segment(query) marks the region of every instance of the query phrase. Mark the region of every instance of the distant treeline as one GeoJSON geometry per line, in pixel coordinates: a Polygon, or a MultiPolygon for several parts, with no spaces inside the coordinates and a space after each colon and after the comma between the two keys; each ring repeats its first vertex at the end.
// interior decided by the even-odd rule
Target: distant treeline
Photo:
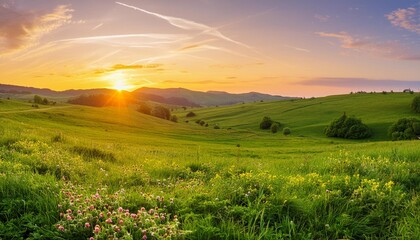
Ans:
{"type": "Polygon", "coordinates": [[[68,103],[80,105],[91,106],[95,107],[114,106],[118,106],[125,105],[132,100],[131,99],[131,98],[126,95],[121,94],[117,95],[118,94],[111,96],[112,95],[102,94],[97,94],[87,95],[85,94],[68,100],[68,103]]]}

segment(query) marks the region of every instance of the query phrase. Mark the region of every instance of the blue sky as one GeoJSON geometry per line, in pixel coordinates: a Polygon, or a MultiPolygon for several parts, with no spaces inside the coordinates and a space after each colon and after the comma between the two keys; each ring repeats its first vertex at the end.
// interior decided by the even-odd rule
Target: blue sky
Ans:
{"type": "Polygon", "coordinates": [[[222,90],[232,92],[243,92],[256,91],[282,95],[311,96],[345,93],[362,90],[371,91],[391,90],[400,91],[410,87],[419,92],[420,67],[420,1],[345,1],[309,0],[303,1],[253,0],[196,0],[163,1],[159,0],[62,0],[58,1],[42,0],[0,0],[0,82],[4,83],[57,89],[105,87],[111,88],[116,86],[130,90],[143,86],[154,87],[183,87],[198,90],[222,90]]]}

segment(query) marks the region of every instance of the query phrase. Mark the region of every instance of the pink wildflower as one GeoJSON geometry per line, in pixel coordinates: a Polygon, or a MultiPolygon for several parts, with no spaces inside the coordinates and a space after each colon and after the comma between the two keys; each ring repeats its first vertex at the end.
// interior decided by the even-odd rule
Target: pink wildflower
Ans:
{"type": "Polygon", "coordinates": [[[112,222],[112,220],[113,219],[109,218],[108,219],[107,218],[105,222],[109,224],[113,223],[112,222]]]}
{"type": "Polygon", "coordinates": [[[86,222],[85,224],[85,228],[90,228],[91,226],[89,222],[86,222]]]}
{"type": "Polygon", "coordinates": [[[123,208],[121,207],[119,207],[118,210],[118,212],[121,212],[119,213],[123,212],[123,208]]]}

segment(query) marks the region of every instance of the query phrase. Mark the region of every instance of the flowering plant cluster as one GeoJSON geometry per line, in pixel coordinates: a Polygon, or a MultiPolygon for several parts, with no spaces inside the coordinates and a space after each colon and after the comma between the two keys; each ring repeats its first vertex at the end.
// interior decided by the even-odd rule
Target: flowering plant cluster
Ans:
{"type": "MultiPolygon", "coordinates": [[[[62,201],[58,206],[60,213],[60,221],[56,224],[56,228],[60,235],[67,238],[80,239],[84,238],[89,240],[102,239],[173,239],[185,234],[179,227],[179,222],[176,215],[172,216],[167,211],[166,207],[161,208],[156,207],[149,209],[142,207],[136,211],[131,211],[122,207],[121,204],[124,200],[124,189],[112,194],[105,194],[106,188],[97,189],[96,193],[92,195],[87,194],[83,188],[67,183],[61,192],[62,196],[62,201]]],[[[164,197],[159,197],[156,201],[164,201],[164,197]]],[[[172,198],[169,204],[173,204],[172,198]]]]}

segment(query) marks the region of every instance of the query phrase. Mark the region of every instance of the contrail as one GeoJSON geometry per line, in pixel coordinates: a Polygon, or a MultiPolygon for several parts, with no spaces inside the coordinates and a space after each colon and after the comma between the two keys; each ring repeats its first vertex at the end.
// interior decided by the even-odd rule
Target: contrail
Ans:
{"type": "Polygon", "coordinates": [[[160,14],[153,12],[148,11],[140,8],[123,3],[119,2],[115,2],[118,4],[123,6],[155,16],[162,19],[166,21],[170,24],[181,29],[188,30],[197,30],[202,31],[202,33],[217,37],[219,38],[235,44],[249,49],[253,48],[241,42],[232,39],[226,36],[218,30],[217,29],[204,24],[199,23],[189,20],[181,18],[173,17],[160,14]]]}

